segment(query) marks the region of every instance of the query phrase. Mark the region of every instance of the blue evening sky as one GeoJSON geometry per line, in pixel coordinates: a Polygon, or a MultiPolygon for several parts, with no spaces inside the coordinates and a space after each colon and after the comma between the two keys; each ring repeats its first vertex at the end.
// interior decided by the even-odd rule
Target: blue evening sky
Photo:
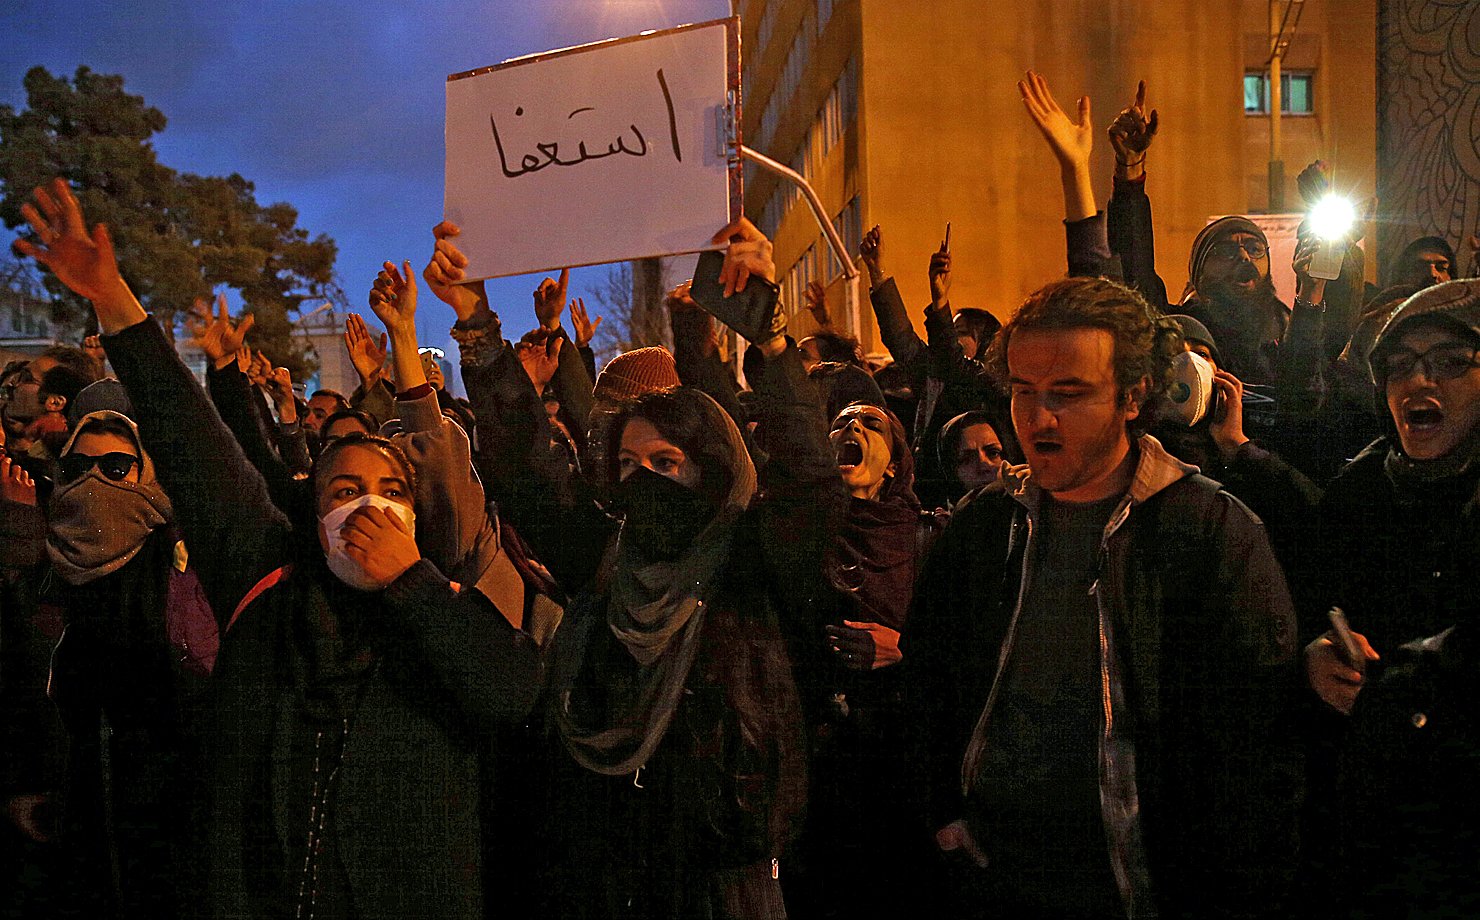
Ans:
{"type": "MultiPolygon", "coordinates": [[[[431,229],[442,215],[445,76],[534,52],[729,15],[728,0],[482,0],[478,2],[392,2],[388,0],[213,0],[2,0],[0,18],[0,103],[23,106],[22,75],[35,64],[70,78],[79,65],[125,76],[125,88],[165,113],[170,123],[154,142],[161,162],[180,170],[216,176],[237,172],[255,183],[258,202],[290,201],[310,234],[327,233],[339,244],[337,271],[353,306],[370,316],[364,297],[382,261],[410,259],[419,271],[431,253],[431,229]]],[[[531,294],[540,278],[527,276],[489,281],[490,297],[513,339],[534,325],[531,294]]],[[[423,343],[452,347],[445,332],[454,320],[451,309],[424,295],[419,320],[423,343]]],[[[608,269],[599,267],[573,271],[572,297],[598,285],[608,269]]]]}

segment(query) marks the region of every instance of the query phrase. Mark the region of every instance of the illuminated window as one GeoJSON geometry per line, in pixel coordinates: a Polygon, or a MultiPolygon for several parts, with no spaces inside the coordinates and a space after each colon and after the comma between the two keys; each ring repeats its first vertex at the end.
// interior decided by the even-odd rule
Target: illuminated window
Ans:
{"type": "MultiPolygon", "coordinates": [[[[1308,115],[1313,114],[1313,74],[1309,72],[1282,72],[1281,77],[1281,114],[1308,115]]],[[[1244,110],[1247,115],[1269,115],[1269,86],[1267,73],[1246,73],[1244,80],[1244,110]]]]}

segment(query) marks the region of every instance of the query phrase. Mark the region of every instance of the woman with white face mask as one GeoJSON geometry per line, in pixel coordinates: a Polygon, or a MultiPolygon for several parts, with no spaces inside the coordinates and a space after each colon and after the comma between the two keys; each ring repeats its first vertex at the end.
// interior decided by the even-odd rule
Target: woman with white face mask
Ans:
{"type": "MultiPolygon", "coordinates": [[[[393,443],[373,436],[342,438],[320,460],[314,476],[317,533],[295,533],[190,374],[119,275],[106,226],[88,230],[71,189],[56,180],[24,208],[36,238],[20,246],[94,306],[111,360],[137,408],[142,444],[155,460],[224,635],[216,667],[210,805],[198,853],[207,880],[195,903],[199,916],[482,917],[485,884],[498,867],[488,864],[488,762],[498,726],[522,719],[537,694],[537,650],[531,637],[515,628],[524,611],[480,588],[454,585],[420,551],[413,503],[419,471],[393,443]]],[[[414,338],[415,283],[388,265],[370,299],[393,335],[398,381],[413,399],[424,384],[414,338]]],[[[435,522],[482,520],[483,508],[457,503],[439,509],[435,522]]]]}

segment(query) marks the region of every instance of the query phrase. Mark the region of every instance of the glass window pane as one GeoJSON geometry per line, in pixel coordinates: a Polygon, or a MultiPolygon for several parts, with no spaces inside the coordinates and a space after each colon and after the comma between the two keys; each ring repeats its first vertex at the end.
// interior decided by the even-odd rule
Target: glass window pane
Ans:
{"type": "Polygon", "coordinates": [[[1266,106],[1263,98],[1264,80],[1261,75],[1253,74],[1246,74],[1244,80],[1244,108],[1246,113],[1257,113],[1266,111],[1266,106]]]}
{"type": "Polygon", "coordinates": [[[1297,114],[1308,114],[1313,111],[1311,97],[1312,79],[1310,74],[1291,75],[1288,94],[1288,99],[1285,110],[1297,114]]]}

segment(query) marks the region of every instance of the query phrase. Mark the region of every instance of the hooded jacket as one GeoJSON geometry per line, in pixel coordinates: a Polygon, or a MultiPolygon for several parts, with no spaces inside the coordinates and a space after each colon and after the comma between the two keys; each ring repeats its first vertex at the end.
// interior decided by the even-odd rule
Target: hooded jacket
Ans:
{"type": "MultiPolygon", "coordinates": [[[[1102,706],[1098,782],[1109,856],[1128,916],[1257,916],[1277,911],[1293,873],[1298,783],[1298,750],[1284,721],[1295,697],[1294,615],[1288,592],[1259,520],[1219,486],[1168,455],[1154,438],[1142,435],[1133,483],[1105,527],[1093,590],[1098,614],[1102,706]]],[[[970,808],[975,775],[1003,672],[1012,658],[1022,587],[1031,582],[1038,514],[1044,494],[1023,466],[1005,473],[1005,495],[983,490],[956,512],[928,562],[916,600],[918,629],[904,640],[905,661],[914,667],[913,704],[922,760],[935,763],[927,805],[935,828],[961,816],[964,794],[968,822],[990,856],[991,832],[970,808]]]]}

